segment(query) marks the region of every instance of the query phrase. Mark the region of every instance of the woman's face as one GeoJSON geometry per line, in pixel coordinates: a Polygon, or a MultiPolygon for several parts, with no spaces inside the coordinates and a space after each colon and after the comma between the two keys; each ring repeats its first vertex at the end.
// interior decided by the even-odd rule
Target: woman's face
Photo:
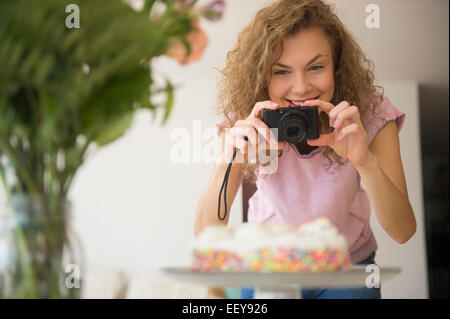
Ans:
{"type": "Polygon", "coordinates": [[[281,107],[286,107],[300,105],[302,101],[306,100],[319,98],[321,100],[329,102],[332,98],[334,93],[334,69],[331,47],[327,39],[320,28],[310,28],[312,29],[303,30],[296,34],[285,38],[283,42],[283,52],[281,57],[272,67],[271,76],[268,87],[270,99],[281,107]]]}

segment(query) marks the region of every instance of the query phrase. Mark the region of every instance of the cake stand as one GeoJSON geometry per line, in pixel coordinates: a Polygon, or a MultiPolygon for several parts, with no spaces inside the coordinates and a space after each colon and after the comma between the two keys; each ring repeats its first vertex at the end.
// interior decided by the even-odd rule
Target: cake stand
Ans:
{"type": "Polygon", "coordinates": [[[369,265],[353,265],[348,271],[326,272],[304,273],[291,273],[287,272],[279,273],[234,272],[208,272],[192,271],[186,267],[168,267],[162,269],[163,274],[175,280],[193,283],[208,286],[220,286],[224,287],[239,286],[251,286],[255,287],[254,299],[297,299],[301,298],[300,290],[303,288],[353,288],[366,287],[366,282],[373,283],[372,279],[379,274],[380,283],[391,279],[400,273],[400,268],[392,267],[368,267],[369,265]]]}

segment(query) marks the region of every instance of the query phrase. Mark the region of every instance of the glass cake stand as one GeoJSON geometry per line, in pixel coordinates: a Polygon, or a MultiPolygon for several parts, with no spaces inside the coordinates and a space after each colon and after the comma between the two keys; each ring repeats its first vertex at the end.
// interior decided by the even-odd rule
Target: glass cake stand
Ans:
{"type": "Polygon", "coordinates": [[[295,272],[271,273],[243,272],[208,272],[192,271],[187,267],[169,267],[161,269],[163,274],[175,280],[193,283],[208,286],[220,286],[224,287],[237,286],[251,286],[255,287],[254,299],[301,299],[300,289],[305,288],[351,288],[366,287],[367,283],[371,284],[375,283],[378,275],[380,284],[398,275],[402,269],[395,267],[379,267],[375,265],[354,265],[347,271],[304,273],[295,272]]]}

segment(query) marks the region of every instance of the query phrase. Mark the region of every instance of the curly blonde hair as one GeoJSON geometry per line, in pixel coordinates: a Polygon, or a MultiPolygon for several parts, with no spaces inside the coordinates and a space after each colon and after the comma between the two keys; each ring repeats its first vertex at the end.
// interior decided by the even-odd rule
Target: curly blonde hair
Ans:
{"type": "MultiPolygon", "coordinates": [[[[227,55],[225,67],[221,70],[222,77],[219,83],[217,113],[226,119],[225,124],[220,128],[220,132],[227,127],[233,127],[237,120],[244,119],[250,114],[256,102],[270,99],[268,89],[272,66],[282,56],[283,41],[285,37],[294,35],[303,30],[318,26],[324,33],[330,44],[333,55],[335,88],[334,95],[330,103],[336,105],[344,100],[358,107],[360,112],[363,124],[370,110],[374,115],[376,107],[383,99],[384,89],[379,86],[374,86],[373,62],[367,58],[351,34],[341,22],[334,12],[334,7],[321,0],[280,0],[258,11],[254,19],[239,35],[236,46],[227,55]],[[377,93],[376,87],[381,88],[381,94],[377,93]]],[[[333,162],[340,166],[344,164],[343,160],[332,148],[327,146],[322,154],[328,161],[328,169],[332,166],[333,162]]],[[[256,171],[261,164],[247,164],[243,165],[244,177],[252,183],[256,182],[256,171]]]]}

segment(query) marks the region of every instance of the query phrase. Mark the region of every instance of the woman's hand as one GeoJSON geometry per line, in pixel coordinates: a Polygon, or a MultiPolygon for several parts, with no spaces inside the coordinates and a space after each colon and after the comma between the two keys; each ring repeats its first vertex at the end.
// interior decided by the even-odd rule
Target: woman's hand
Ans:
{"type": "Polygon", "coordinates": [[[327,113],[330,119],[330,126],[335,128],[334,133],[320,135],[319,139],[313,140],[307,140],[307,143],[312,146],[329,146],[334,149],[336,153],[352,162],[352,164],[358,167],[363,167],[373,155],[370,151],[367,134],[362,124],[358,107],[354,106],[350,106],[349,102],[343,101],[335,106],[331,103],[319,100],[311,100],[305,102],[305,106],[312,106],[317,105],[319,109],[327,113]]]}
{"type": "Polygon", "coordinates": [[[268,150],[282,150],[287,145],[286,142],[278,142],[275,136],[268,126],[261,120],[261,109],[270,109],[274,110],[279,108],[279,105],[271,101],[264,101],[262,102],[257,102],[253,108],[249,116],[244,120],[238,120],[232,128],[227,130],[225,136],[225,153],[227,157],[231,159],[234,149],[238,147],[240,156],[236,161],[241,163],[245,162],[258,163],[261,149],[261,144],[258,149],[258,144],[262,142],[266,142],[265,149],[268,150]]]}

